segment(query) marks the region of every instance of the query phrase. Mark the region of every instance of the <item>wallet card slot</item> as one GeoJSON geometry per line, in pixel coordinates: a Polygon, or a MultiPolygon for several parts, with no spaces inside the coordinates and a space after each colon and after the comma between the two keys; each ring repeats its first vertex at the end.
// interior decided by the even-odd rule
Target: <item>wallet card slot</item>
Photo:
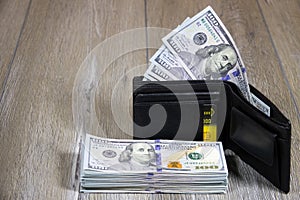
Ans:
{"type": "Polygon", "coordinates": [[[168,100],[164,101],[147,101],[135,102],[135,105],[141,106],[142,105],[153,105],[157,104],[166,105],[166,104],[170,105],[174,105],[177,104],[175,105],[186,104],[198,104],[200,108],[202,105],[206,106],[204,105],[209,105],[213,104],[215,105],[219,102],[217,101],[210,101],[212,100],[207,101],[203,100],[199,101],[201,100],[196,101],[192,100],[184,100],[180,101],[180,104],[177,100],[173,101],[168,100]]]}
{"type": "Polygon", "coordinates": [[[199,102],[203,102],[201,101],[208,102],[215,101],[219,100],[220,96],[218,93],[174,93],[168,93],[164,94],[160,93],[153,93],[151,94],[139,94],[135,96],[135,100],[134,98],[135,103],[144,102],[166,102],[170,101],[184,102],[188,101],[199,102]]]}

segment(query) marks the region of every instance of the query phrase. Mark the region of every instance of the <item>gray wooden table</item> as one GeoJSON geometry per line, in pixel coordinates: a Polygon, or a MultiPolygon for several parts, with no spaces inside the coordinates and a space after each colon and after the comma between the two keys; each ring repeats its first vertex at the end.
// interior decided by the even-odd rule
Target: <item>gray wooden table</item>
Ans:
{"type": "MultiPolygon", "coordinates": [[[[173,199],[298,199],[300,191],[299,187],[300,179],[299,151],[300,127],[300,94],[298,88],[300,84],[300,0],[281,1],[277,0],[248,0],[216,1],[142,0],[75,0],[71,1],[57,0],[1,0],[0,5],[0,160],[0,199],[173,199]],[[76,170],[78,158],[80,131],[84,130],[96,135],[117,138],[131,138],[118,124],[119,119],[115,119],[111,107],[112,100],[121,107],[128,106],[130,115],[130,86],[133,76],[142,75],[146,68],[145,63],[161,44],[160,35],[152,35],[151,27],[156,27],[173,29],[187,17],[192,16],[207,6],[211,5],[218,14],[235,40],[247,68],[249,82],[263,93],[292,121],[291,173],[291,191],[286,196],[232,153],[226,158],[229,166],[229,186],[228,193],[224,195],[166,194],[98,194],[84,195],[78,193],[78,174],[76,170]],[[89,54],[98,45],[104,43],[113,36],[139,27],[145,37],[136,37],[136,42],[144,43],[142,48],[119,55],[114,46],[106,46],[107,51],[103,52],[103,59],[112,57],[116,59],[107,66],[97,81],[90,85],[91,91],[75,90],[79,83],[88,84],[83,80],[96,77],[85,77],[84,65],[89,54]],[[84,106],[73,103],[78,94],[89,98],[93,104],[83,112],[88,113],[92,108],[92,115],[85,115],[79,112],[84,106]],[[124,86],[125,97],[116,92],[115,85],[124,86]]],[[[120,48],[133,44],[125,40],[120,43],[120,48]]],[[[126,130],[130,131],[131,124],[127,124],[126,130]]]]}

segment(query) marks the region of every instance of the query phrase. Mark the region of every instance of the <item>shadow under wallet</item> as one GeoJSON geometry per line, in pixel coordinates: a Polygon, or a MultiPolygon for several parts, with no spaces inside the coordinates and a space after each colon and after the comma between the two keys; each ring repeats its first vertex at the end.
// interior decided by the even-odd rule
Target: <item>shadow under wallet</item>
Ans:
{"type": "Polygon", "coordinates": [[[222,141],[224,149],[230,149],[244,161],[262,175],[274,185],[285,193],[289,193],[290,171],[291,125],[289,120],[281,113],[275,105],[256,89],[250,85],[250,91],[263,105],[267,105],[270,114],[267,114],[258,109],[246,100],[237,86],[233,83],[226,81],[219,81],[215,80],[205,81],[201,80],[157,81],[142,81],[143,77],[135,77],[133,81],[133,101],[134,139],[170,139],[208,141],[222,141]]]}

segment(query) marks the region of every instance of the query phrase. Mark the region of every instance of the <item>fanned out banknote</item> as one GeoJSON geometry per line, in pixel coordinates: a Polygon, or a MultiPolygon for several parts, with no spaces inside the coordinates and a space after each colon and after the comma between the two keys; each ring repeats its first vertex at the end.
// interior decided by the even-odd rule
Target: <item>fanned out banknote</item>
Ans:
{"type": "Polygon", "coordinates": [[[235,83],[239,88],[245,98],[253,105],[268,116],[270,116],[270,107],[263,102],[250,92],[246,70],[245,66],[238,49],[232,37],[220,19],[212,8],[209,6],[191,18],[188,18],[179,26],[162,39],[163,44],[155,54],[150,59],[151,63],[148,70],[144,74],[144,81],[187,80],[225,80],[235,83]]]}
{"type": "Polygon", "coordinates": [[[162,39],[164,44],[154,55],[149,61],[155,65],[159,66],[164,73],[170,76],[170,74],[175,76],[177,80],[189,80],[193,79],[200,80],[227,80],[235,83],[240,89],[247,100],[250,101],[250,92],[245,67],[235,43],[230,34],[226,28],[212,8],[209,6],[193,17],[186,20],[179,26],[162,39]]]}
{"type": "Polygon", "coordinates": [[[234,41],[224,25],[211,7],[208,7],[200,12],[183,25],[177,28],[163,38],[163,42],[170,52],[171,52],[181,59],[181,65],[193,79],[215,79],[228,80],[233,82],[238,86],[245,97],[250,101],[250,91],[247,78],[246,73],[242,73],[242,69],[246,69],[234,41]]]}
{"type": "Polygon", "coordinates": [[[228,171],[221,142],[205,142],[187,141],[165,140],[122,140],[101,138],[87,134],[83,146],[83,160],[81,170],[81,192],[121,192],[176,193],[225,193],[228,185],[227,179],[228,171]]]}

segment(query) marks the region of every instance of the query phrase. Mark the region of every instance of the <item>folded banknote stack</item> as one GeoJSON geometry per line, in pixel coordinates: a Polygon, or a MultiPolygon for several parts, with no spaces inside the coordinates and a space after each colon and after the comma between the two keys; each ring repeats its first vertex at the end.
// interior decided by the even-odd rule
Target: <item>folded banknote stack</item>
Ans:
{"type": "Polygon", "coordinates": [[[221,142],[205,142],[187,141],[165,140],[122,140],[101,138],[87,134],[82,148],[83,158],[81,169],[81,192],[88,193],[104,192],[137,193],[225,193],[227,189],[227,181],[228,171],[221,142]]]}
{"type": "Polygon", "coordinates": [[[221,80],[233,82],[237,85],[245,98],[256,107],[270,117],[270,108],[254,95],[250,91],[246,72],[246,68],[241,57],[238,49],[232,37],[220,19],[211,7],[209,6],[191,18],[188,18],[180,25],[163,38],[162,37],[163,44],[155,54],[150,59],[150,64],[144,75],[144,81],[161,81],[184,80],[221,80]]]}

